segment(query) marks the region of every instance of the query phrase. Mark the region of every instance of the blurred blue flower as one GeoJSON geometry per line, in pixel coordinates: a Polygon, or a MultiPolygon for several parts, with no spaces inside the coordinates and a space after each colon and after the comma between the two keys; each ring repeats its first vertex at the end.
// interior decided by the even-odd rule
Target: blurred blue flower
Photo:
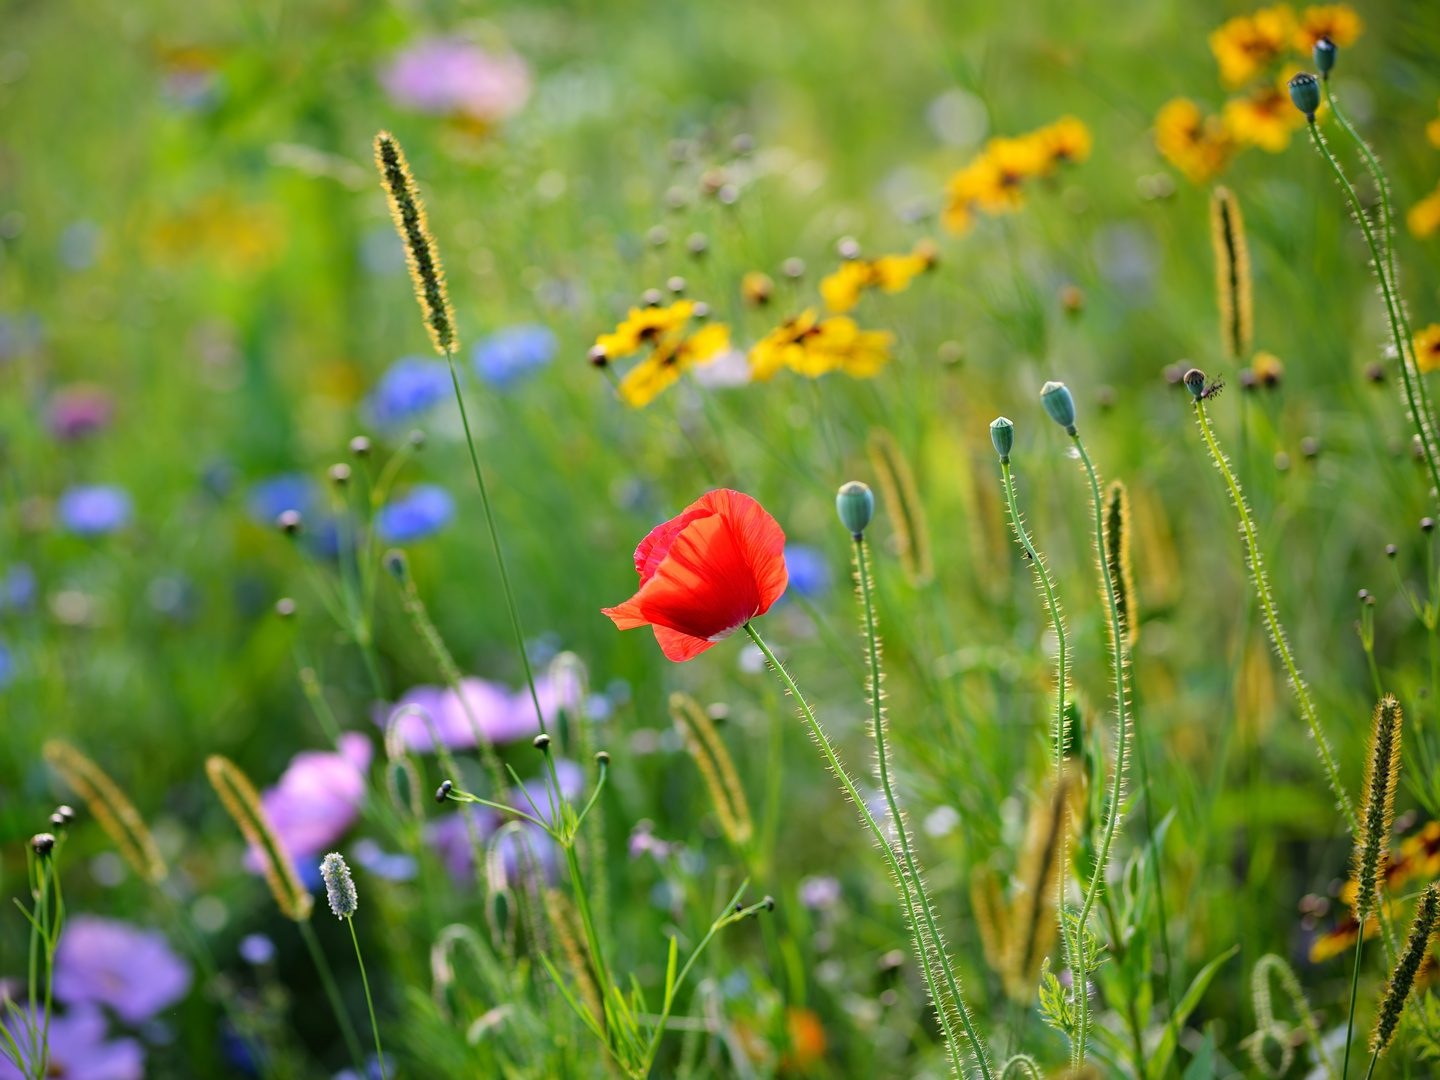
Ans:
{"type": "Polygon", "coordinates": [[[253,519],[264,525],[271,525],[281,513],[292,509],[306,517],[316,504],[317,488],[314,480],[302,473],[284,473],[261,480],[251,486],[246,502],[247,509],[253,519]]]}
{"type": "Polygon", "coordinates": [[[831,583],[830,568],[822,552],[816,548],[800,544],[787,544],[784,549],[784,557],[789,578],[789,588],[805,598],[814,598],[827,591],[831,583]]]}
{"type": "Polygon", "coordinates": [[[422,484],[411,489],[406,495],[394,500],[378,511],[375,520],[376,533],[384,541],[392,544],[413,542],[428,537],[445,526],[453,516],[455,507],[453,497],[445,489],[436,485],[422,484]]]}
{"type": "Polygon", "coordinates": [[[351,853],[356,863],[375,875],[384,879],[394,881],[407,881],[416,878],[419,871],[418,862],[414,856],[403,853],[389,853],[384,851],[377,842],[369,838],[364,838],[354,843],[351,853]]]}
{"type": "Polygon", "coordinates": [[[27,563],[20,562],[11,565],[0,586],[0,608],[18,612],[28,611],[33,607],[37,592],[37,583],[34,571],[27,563]]]}
{"type": "Polygon", "coordinates": [[[239,944],[239,954],[248,963],[257,966],[267,964],[273,960],[277,951],[276,946],[271,938],[261,933],[253,933],[242,938],[239,944]]]}
{"type": "Polygon", "coordinates": [[[121,487],[110,485],[73,486],[62,493],[57,506],[57,514],[63,527],[73,533],[85,536],[97,536],[115,531],[125,526],[131,520],[133,509],[131,497],[121,487]]]}
{"type": "Polygon", "coordinates": [[[454,393],[447,362],[408,355],[390,366],[368,396],[366,410],[375,424],[382,427],[392,426],[429,409],[454,393]]]}
{"type": "Polygon", "coordinates": [[[33,312],[14,313],[0,313],[0,360],[9,360],[33,351],[40,343],[43,337],[43,328],[38,315],[33,312]]]}
{"type": "Polygon", "coordinates": [[[16,668],[14,657],[10,649],[4,643],[0,641],[0,688],[7,686],[14,680],[16,668]]]}
{"type": "Polygon", "coordinates": [[[360,261],[370,273],[377,276],[397,275],[405,273],[406,257],[404,245],[393,226],[388,224],[377,226],[365,234],[360,243],[360,261]]]}
{"type": "Polygon", "coordinates": [[[91,220],[79,220],[66,227],[61,234],[59,242],[60,259],[67,269],[78,272],[88,269],[95,263],[98,257],[102,235],[99,226],[91,220]]]}
{"type": "Polygon", "coordinates": [[[472,363],[478,375],[486,382],[499,389],[508,389],[552,360],[558,348],[557,336],[548,327],[537,324],[522,324],[502,329],[480,342],[472,352],[472,363]]]}

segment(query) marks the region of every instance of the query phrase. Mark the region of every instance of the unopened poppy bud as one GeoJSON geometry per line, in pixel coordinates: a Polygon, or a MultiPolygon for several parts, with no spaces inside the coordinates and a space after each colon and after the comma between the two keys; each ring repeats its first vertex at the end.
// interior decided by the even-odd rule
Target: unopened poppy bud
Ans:
{"type": "Polygon", "coordinates": [[[328,475],[331,481],[338,486],[343,486],[347,484],[351,477],[351,469],[349,465],[344,463],[336,463],[329,468],[328,475]]]}
{"type": "Polygon", "coordinates": [[[382,565],[397,581],[404,582],[408,579],[408,559],[404,552],[398,549],[389,549],[382,557],[382,565]]]}
{"type": "Polygon", "coordinates": [[[1042,388],[1040,396],[1042,405],[1049,416],[1064,428],[1070,435],[1075,433],[1075,409],[1073,397],[1067,386],[1062,382],[1052,380],[1047,382],[1042,388]]]}
{"type": "Polygon", "coordinates": [[[301,514],[294,509],[284,511],[276,518],[276,526],[287,535],[294,536],[300,532],[303,524],[301,514]]]}
{"type": "Polygon", "coordinates": [[[1337,56],[1338,50],[1334,42],[1329,37],[1321,37],[1315,43],[1313,50],[1313,57],[1317,68],[1323,78],[1328,78],[1330,72],[1334,67],[1337,56]]]}
{"type": "Polygon", "coordinates": [[[687,285],[686,279],[681,276],[672,276],[667,281],[667,288],[673,293],[680,294],[685,292],[687,285]]]}
{"type": "Polygon", "coordinates": [[[595,760],[599,766],[608,766],[610,760],[610,756],[608,752],[603,750],[596,753],[595,760]]]}
{"type": "Polygon", "coordinates": [[[410,431],[408,436],[408,440],[412,447],[418,450],[424,447],[426,440],[426,436],[424,432],[417,428],[410,431]]]}
{"type": "Polygon", "coordinates": [[[538,749],[543,751],[547,750],[551,741],[549,734],[541,733],[534,738],[533,745],[538,749]]]}
{"type": "Polygon", "coordinates": [[[276,602],[275,609],[277,616],[283,619],[288,619],[294,616],[298,607],[294,598],[283,597],[276,602]]]}
{"type": "Polygon", "coordinates": [[[56,837],[50,833],[38,833],[31,838],[30,845],[33,851],[42,858],[50,856],[56,843],[56,837]]]}
{"type": "Polygon", "coordinates": [[[642,294],[641,299],[643,304],[648,307],[655,307],[660,305],[663,299],[663,296],[660,290],[652,288],[647,290],[642,294]]]}
{"type": "Polygon", "coordinates": [[[1201,398],[1204,391],[1206,378],[1204,372],[1197,368],[1191,368],[1185,373],[1183,380],[1186,387],[1197,400],[1201,398]]]}
{"type": "Polygon", "coordinates": [[[850,481],[840,487],[836,499],[837,513],[842,524],[854,538],[859,539],[873,517],[875,501],[873,493],[867,485],[858,481],[850,481]]]}
{"type": "Polygon", "coordinates": [[[609,353],[605,346],[596,343],[588,352],[587,359],[592,365],[598,368],[605,368],[609,362],[609,353]]]}
{"type": "Polygon", "coordinates": [[[990,428],[992,441],[1001,463],[1008,463],[1014,439],[1014,425],[1009,419],[1002,416],[992,421],[990,428]]]}
{"type": "Polygon", "coordinates": [[[352,454],[357,457],[368,457],[371,452],[372,446],[371,440],[367,436],[359,435],[351,439],[349,443],[349,449],[352,454]]]}
{"type": "Polygon", "coordinates": [[[1291,99],[1297,109],[1306,115],[1307,122],[1314,123],[1315,113],[1320,105],[1320,91],[1318,81],[1314,75],[1302,71],[1291,78],[1287,84],[1291,99]]]}
{"type": "Polygon", "coordinates": [[[453,782],[447,779],[437,788],[435,795],[435,802],[444,804],[453,788],[453,782]]]}

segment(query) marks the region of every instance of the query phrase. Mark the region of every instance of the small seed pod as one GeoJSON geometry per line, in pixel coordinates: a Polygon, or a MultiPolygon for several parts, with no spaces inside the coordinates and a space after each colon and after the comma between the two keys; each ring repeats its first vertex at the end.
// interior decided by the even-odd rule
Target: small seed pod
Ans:
{"type": "Polygon", "coordinates": [[[276,519],[276,527],[286,534],[293,537],[301,531],[303,524],[302,515],[294,509],[283,511],[276,519]]]}
{"type": "Polygon", "coordinates": [[[1362,603],[1371,597],[1367,589],[1360,589],[1357,595],[1357,599],[1362,603]]]}
{"type": "Polygon", "coordinates": [[[33,851],[39,856],[43,858],[49,857],[53,850],[57,841],[55,836],[50,833],[38,833],[31,838],[30,845],[33,851]]]}
{"type": "Polygon", "coordinates": [[[788,277],[792,279],[797,279],[803,276],[806,270],[806,264],[803,259],[796,257],[786,258],[781,267],[783,273],[788,277]]]}
{"type": "Polygon", "coordinates": [[[700,320],[706,319],[710,316],[711,312],[710,306],[702,300],[694,303],[692,310],[692,314],[695,319],[700,320]]]}
{"type": "Polygon", "coordinates": [[[552,740],[548,734],[542,733],[534,737],[533,744],[537,749],[544,751],[547,750],[552,740]]]}
{"type": "Polygon", "coordinates": [[[329,906],[336,917],[342,919],[352,917],[358,907],[358,896],[347,864],[339,853],[332,852],[326,855],[320,865],[321,874],[326,887],[329,906]]]}
{"type": "Polygon", "coordinates": [[[1435,522],[1433,518],[1425,517],[1420,520],[1420,527],[1423,532],[1427,534],[1431,533],[1435,527],[1435,522]]]}
{"type": "Polygon", "coordinates": [[[1070,434],[1075,434],[1075,409],[1073,397],[1067,386],[1062,382],[1052,380],[1047,382],[1042,388],[1040,396],[1042,405],[1049,416],[1064,428],[1070,434]]]}
{"type": "Polygon", "coordinates": [[[641,299],[643,304],[648,307],[657,307],[663,302],[663,294],[657,289],[651,288],[642,293],[641,299]]]}
{"type": "Polygon", "coordinates": [[[763,899],[762,902],[767,912],[773,912],[775,908],[775,901],[773,897],[767,894],[763,899]]]}
{"type": "Polygon", "coordinates": [[[417,428],[410,431],[408,435],[408,441],[413,448],[417,450],[423,448],[426,442],[426,436],[423,430],[417,428]]]}
{"type": "Polygon", "coordinates": [[[446,779],[437,789],[435,795],[435,802],[444,804],[453,788],[453,781],[446,779]]]}
{"type": "Polygon", "coordinates": [[[685,278],[681,276],[672,276],[667,281],[667,287],[672,293],[681,294],[686,291],[687,283],[685,278]]]}
{"type": "Polygon", "coordinates": [[[291,598],[285,597],[278,600],[275,605],[275,611],[277,616],[283,619],[288,619],[294,616],[297,610],[297,604],[295,600],[291,598]]]}
{"type": "Polygon", "coordinates": [[[1378,362],[1370,362],[1365,369],[1365,376],[1371,382],[1376,384],[1383,383],[1385,378],[1385,371],[1383,365],[1378,362]]]}
{"type": "Polygon", "coordinates": [[[68,823],[60,813],[56,812],[51,814],[48,822],[57,830],[64,830],[68,823]]]}
{"type": "Polygon", "coordinates": [[[345,463],[336,463],[329,468],[328,473],[329,479],[337,486],[344,486],[348,483],[351,477],[351,467],[345,463]]]}
{"type": "Polygon", "coordinates": [[[873,518],[875,504],[874,495],[868,485],[858,481],[850,481],[840,487],[836,499],[837,513],[842,524],[857,541],[873,518]]]}
{"type": "Polygon", "coordinates": [[[1314,123],[1316,111],[1319,107],[1321,102],[1319,83],[1315,76],[1306,72],[1301,72],[1292,77],[1287,84],[1291,99],[1296,108],[1306,116],[1307,122],[1314,123]]]}
{"type": "Polygon", "coordinates": [[[664,226],[656,225],[647,231],[647,240],[652,246],[659,247],[665,245],[669,239],[669,235],[668,231],[664,226]]]}
{"type": "Polygon", "coordinates": [[[1334,42],[1328,37],[1321,37],[1315,43],[1313,50],[1313,58],[1322,78],[1327,79],[1336,62],[1338,50],[1334,42]]]}
{"type": "Polygon", "coordinates": [[[601,767],[608,766],[611,760],[610,755],[607,751],[601,750],[595,754],[595,760],[601,767]]]}
{"type": "Polygon", "coordinates": [[[1191,368],[1184,375],[1183,382],[1194,398],[1199,400],[1204,393],[1206,377],[1204,372],[1197,368],[1191,368]]]}
{"type": "Polygon", "coordinates": [[[1394,559],[1398,553],[1397,545],[1393,544],[1388,544],[1385,549],[1385,553],[1388,558],[1394,559]]]}
{"type": "Polygon", "coordinates": [[[846,236],[837,241],[836,252],[839,257],[846,260],[853,260],[859,258],[861,251],[860,243],[853,237],[846,236]]]}
{"type": "Polygon", "coordinates": [[[690,235],[686,240],[686,247],[690,254],[698,258],[706,253],[709,243],[708,238],[704,233],[696,232],[690,235]]]}
{"type": "Polygon", "coordinates": [[[395,579],[403,584],[408,580],[408,559],[404,552],[398,549],[389,549],[382,557],[382,565],[395,579]]]}
{"type": "Polygon", "coordinates": [[[354,456],[364,458],[370,455],[372,448],[371,440],[367,437],[362,435],[358,435],[351,439],[349,443],[349,450],[354,456]]]}
{"type": "Polygon", "coordinates": [[[1014,439],[1014,424],[1007,418],[1001,416],[992,421],[990,429],[993,444],[1002,464],[1008,463],[1014,439]]]}
{"type": "Polygon", "coordinates": [[[605,346],[596,343],[588,352],[587,357],[588,362],[597,368],[605,368],[609,362],[609,353],[605,346]]]}

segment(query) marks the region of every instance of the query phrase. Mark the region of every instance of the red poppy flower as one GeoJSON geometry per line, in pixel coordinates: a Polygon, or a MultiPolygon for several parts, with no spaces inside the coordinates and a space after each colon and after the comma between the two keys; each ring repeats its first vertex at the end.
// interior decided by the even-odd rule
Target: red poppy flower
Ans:
{"type": "Polygon", "coordinates": [[[784,535],[777,522],[753,498],[726,488],[706,493],[680,515],[654,529],[635,550],[635,566],[641,577],[640,589],[629,601],[604,611],[622,631],[650,624],[666,657],[677,662],[693,658],[736,631],[750,619],[767,611],[786,589],[788,576],[783,555],[784,535]]]}

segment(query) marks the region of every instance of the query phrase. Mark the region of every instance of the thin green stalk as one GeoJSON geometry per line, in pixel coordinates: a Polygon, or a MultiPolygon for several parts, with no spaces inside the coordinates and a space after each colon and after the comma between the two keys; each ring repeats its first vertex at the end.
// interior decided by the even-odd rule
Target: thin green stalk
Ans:
{"type": "Polygon", "coordinates": [[[1366,1073],[1365,1080],[1371,1080],[1380,1055],[1378,1051],[1372,1053],[1372,1055],[1369,1066],[1366,1073]]]}
{"type": "Polygon", "coordinates": [[[1337,767],[1320,725],[1317,712],[1285,638],[1265,575],[1256,527],[1238,483],[1212,432],[1203,400],[1196,399],[1197,420],[1213,460],[1221,472],[1240,519],[1255,588],[1273,642],[1287,671],[1292,689],[1315,742],[1338,806],[1353,834],[1359,835],[1359,823],[1339,777],[1337,767]]]}
{"type": "Polygon", "coordinates": [[[353,917],[347,916],[345,920],[350,930],[356,953],[365,994],[383,1080],[388,1080],[383,1052],[371,994],[361,952],[353,922],[353,917]]]}
{"type": "Polygon", "coordinates": [[[353,1024],[345,1008],[332,972],[308,919],[300,919],[296,924],[315,964],[353,1063],[361,1075],[365,1075],[363,1053],[353,1024]]]}
{"type": "Polygon", "coordinates": [[[1364,939],[1364,927],[1369,914],[1357,912],[1359,925],[1352,976],[1352,981],[1346,1029],[1345,1050],[1342,1067],[1341,1080],[1346,1080],[1351,1049],[1355,1008],[1358,991],[1358,983],[1364,939]]]}
{"type": "MultiPolygon", "coordinates": [[[[913,913],[913,901],[900,866],[893,849],[836,754],[827,735],[790,675],[750,622],[744,624],[745,630],[797,703],[828,764],[841,783],[880,846],[900,889],[910,915],[912,928],[920,925],[913,913]]],[[[950,966],[946,965],[944,970],[952,997],[953,1007],[960,1018],[972,1051],[979,1064],[984,1080],[994,1080],[986,1049],[974,1026],[960,989],[959,983],[950,966]]],[[[937,994],[929,964],[922,964],[934,998],[937,1011],[944,1018],[946,1001],[937,994]]],[[[963,1059],[957,1041],[951,1041],[949,1047],[958,1077],[964,1077],[963,1059]]],[[[933,942],[936,952],[943,954],[943,942],[937,936],[933,942]]],[[[925,945],[921,941],[921,953],[925,956],[925,945]]],[[[927,913],[933,927],[933,916],[927,909],[927,913]]]]}
{"type": "Polygon", "coordinates": [[[1308,124],[1312,140],[1331,168],[1347,197],[1354,215],[1360,224],[1375,265],[1387,311],[1393,342],[1398,358],[1407,400],[1435,490],[1440,494],[1440,467],[1437,463],[1434,442],[1433,419],[1428,406],[1422,411],[1413,383],[1421,380],[1418,371],[1412,372],[1408,342],[1402,329],[1403,321],[1398,308],[1399,302],[1372,228],[1354,188],[1337,160],[1326,145],[1313,117],[1308,124]]]}
{"type": "MultiPolygon", "coordinates": [[[[915,920],[915,899],[909,886],[912,882],[925,915],[931,940],[938,943],[938,931],[933,917],[932,906],[927,896],[911,848],[908,835],[890,780],[885,738],[878,637],[863,535],[853,537],[856,563],[863,605],[869,667],[869,692],[872,708],[872,727],[875,740],[879,776],[909,875],[901,880],[908,916],[918,932],[918,925],[915,920]]],[[[958,1047],[950,1018],[941,998],[936,994],[937,986],[931,966],[930,952],[920,940],[921,959],[949,1046],[958,1047]]],[[[942,966],[949,966],[940,952],[942,966]]]]}

